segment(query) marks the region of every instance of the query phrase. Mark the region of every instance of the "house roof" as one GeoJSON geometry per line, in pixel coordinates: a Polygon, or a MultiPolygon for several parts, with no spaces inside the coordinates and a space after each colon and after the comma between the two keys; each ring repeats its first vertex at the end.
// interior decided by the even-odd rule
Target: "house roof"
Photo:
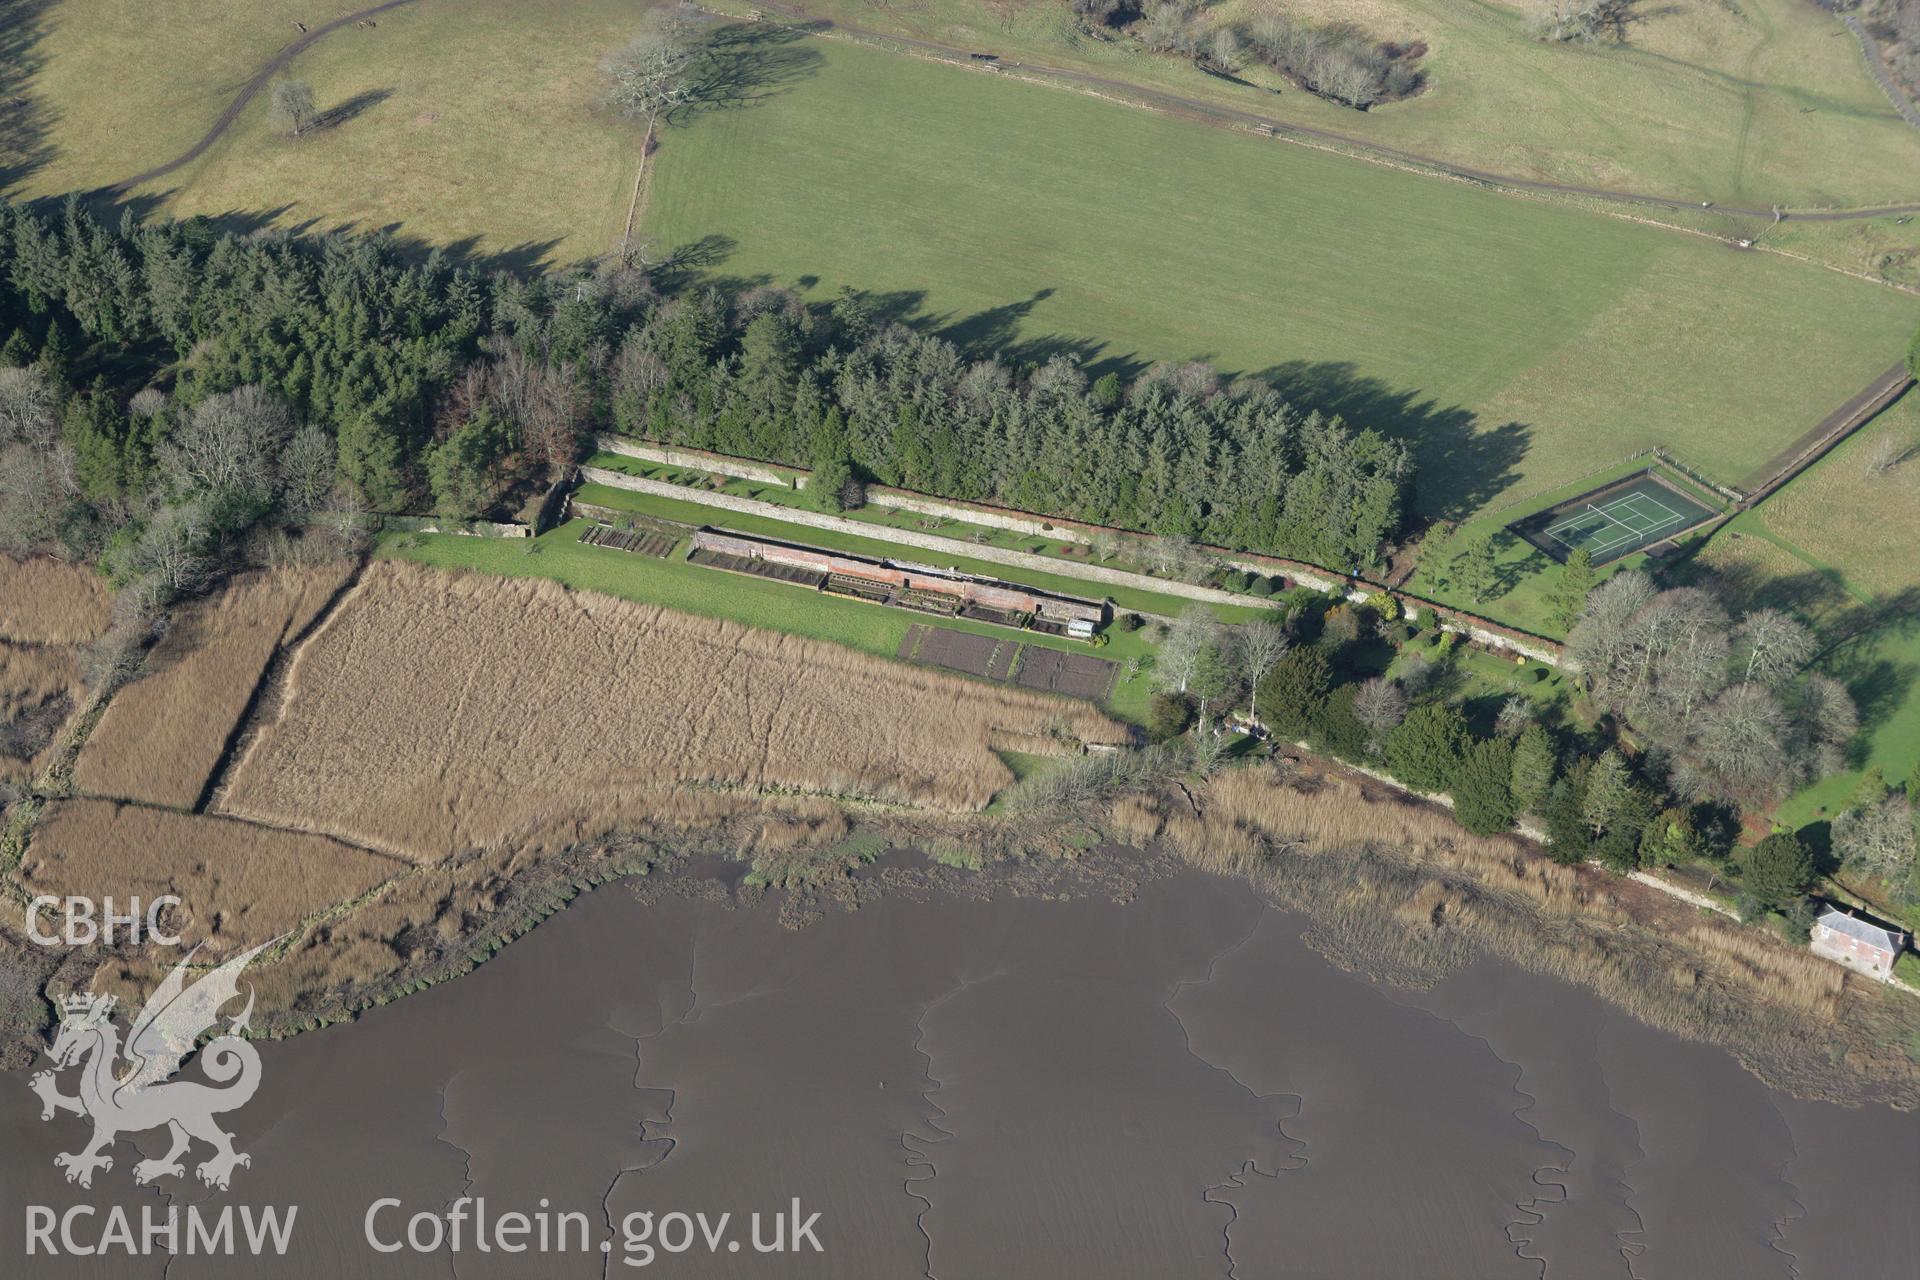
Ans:
{"type": "Polygon", "coordinates": [[[1816,923],[1870,945],[1896,953],[1903,949],[1905,936],[1899,931],[1881,926],[1828,905],[1816,916],[1816,923]]]}

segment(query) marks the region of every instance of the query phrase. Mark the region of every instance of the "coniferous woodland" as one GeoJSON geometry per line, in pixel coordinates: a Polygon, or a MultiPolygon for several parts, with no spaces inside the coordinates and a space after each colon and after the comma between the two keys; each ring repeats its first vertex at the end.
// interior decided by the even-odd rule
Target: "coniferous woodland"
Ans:
{"type": "Polygon", "coordinates": [[[773,286],[730,293],[688,282],[663,293],[659,272],[616,261],[562,275],[482,274],[437,255],[410,258],[376,237],[237,236],[203,220],[103,226],[73,200],[57,213],[0,205],[0,548],[58,547],[130,579],[167,570],[268,517],[349,506],[465,517],[507,513],[578,456],[598,428],[839,473],[932,493],[1351,567],[1369,563],[1401,523],[1413,469],[1402,443],[1294,408],[1263,383],[1223,381],[1205,365],[1157,366],[1125,387],[1113,374],[1091,381],[1063,356],[1031,368],[968,355],[946,339],[873,317],[857,293],[814,307],[773,286]]]}

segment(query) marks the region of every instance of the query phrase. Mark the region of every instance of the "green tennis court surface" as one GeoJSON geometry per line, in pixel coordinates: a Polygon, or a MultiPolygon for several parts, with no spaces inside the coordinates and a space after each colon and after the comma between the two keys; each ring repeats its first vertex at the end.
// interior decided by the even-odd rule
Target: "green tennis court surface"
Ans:
{"type": "Polygon", "coordinates": [[[1596,566],[1614,561],[1683,532],[1718,513],[1713,509],[1651,473],[1643,473],[1541,511],[1509,526],[1514,532],[1562,563],[1576,549],[1585,549],[1596,566]]]}

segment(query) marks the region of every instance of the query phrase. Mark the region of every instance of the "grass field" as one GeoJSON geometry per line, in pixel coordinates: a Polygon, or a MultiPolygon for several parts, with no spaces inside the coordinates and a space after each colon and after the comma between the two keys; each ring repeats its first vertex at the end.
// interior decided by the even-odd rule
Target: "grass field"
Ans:
{"type": "Polygon", "coordinates": [[[1641,447],[1663,443],[1715,477],[1737,482],[1894,361],[1920,313],[1915,299],[1777,257],[1203,127],[840,42],[819,41],[819,68],[748,109],[711,114],[669,134],[658,156],[645,227],[668,246],[726,236],[720,274],[806,286],[819,298],[845,283],[869,290],[964,342],[1036,357],[1071,350],[1093,367],[1133,370],[1148,360],[1198,358],[1271,377],[1301,400],[1407,436],[1421,461],[1421,510],[1465,515],[1508,493],[1558,484],[1641,447]]]}
{"type": "MultiPolygon", "coordinates": [[[[423,243],[460,246],[522,264],[568,262],[608,252],[620,235],[638,157],[637,132],[595,116],[600,60],[630,37],[643,6],[621,0],[422,0],[377,16],[372,29],[342,28],[297,57],[287,74],[311,82],[321,113],[338,113],[296,141],[271,130],[266,92],[259,95],[206,155],[134,193],[176,215],[202,212],[313,230],[386,228],[423,243]]],[[[315,28],[331,16],[365,8],[371,0],[326,0],[318,7],[281,0],[242,5],[235,0],[187,0],[157,21],[149,8],[108,0],[99,5],[62,1],[39,20],[47,30],[34,47],[39,68],[22,87],[44,106],[48,154],[16,183],[23,194],[50,194],[114,184],[174,157],[197,141],[248,77],[298,35],[293,18],[315,28]]]]}
{"type": "Polygon", "coordinates": [[[1882,437],[1920,446],[1920,396],[1911,393],[1766,503],[1734,520],[1701,552],[1700,560],[1743,597],[1792,608],[1819,626],[1828,646],[1818,665],[1847,683],[1863,714],[1856,770],[1830,778],[1796,795],[1782,806],[1777,820],[1793,827],[1837,814],[1866,767],[1877,766],[1890,781],[1906,779],[1920,756],[1920,552],[1920,457],[1911,457],[1880,477],[1865,476],[1864,463],[1882,437]]]}
{"type": "MultiPolygon", "coordinates": [[[[1625,44],[1546,46],[1525,35],[1525,4],[1499,0],[1454,4],[1438,0],[1306,0],[1292,8],[1304,16],[1356,21],[1375,38],[1427,43],[1428,93],[1366,114],[1336,107],[1251,65],[1238,85],[1202,73],[1187,62],[1085,38],[1059,0],[1019,5],[950,0],[905,6],[868,0],[811,0],[808,11],[855,24],[1061,66],[1496,171],[1760,206],[1865,205],[1920,197],[1920,138],[1898,120],[1834,18],[1798,0],[1751,0],[1738,6],[1691,0],[1636,12],[1625,44]]],[[[562,100],[634,23],[639,5],[608,0],[422,0],[378,17],[374,29],[337,31],[300,57],[297,73],[314,81],[325,108],[368,94],[389,94],[352,121],[354,138],[317,147],[319,164],[347,178],[330,192],[357,209],[368,204],[348,164],[383,159],[389,201],[413,203],[415,216],[431,219],[432,196],[463,195],[462,171],[450,165],[502,94],[513,102],[509,127],[538,126],[539,145],[515,149],[518,164],[486,166],[503,195],[529,193],[594,220],[605,192],[572,186],[579,171],[566,164],[596,147],[562,100]],[[562,182],[541,192],[512,169],[538,169],[562,182]],[[424,113],[439,112],[439,136],[421,137],[424,113]]],[[[6,34],[19,52],[0,81],[25,103],[0,167],[24,173],[33,192],[83,189],[123,179],[191,146],[253,70],[297,37],[294,20],[315,28],[363,0],[175,0],[160,20],[130,0],[54,0],[11,5],[6,34]]],[[[266,140],[249,124],[180,194],[188,201],[255,190],[240,171],[268,159],[266,140]]],[[[1225,0],[1220,16],[1246,17],[1255,0],[1225,0]]]]}
{"type": "MultiPolygon", "coordinates": [[[[1582,185],[1615,187],[1764,207],[1772,201],[1797,206],[1859,205],[1920,196],[1920,137],[1901,122],[1865,69],[1858,47],[1826,12],[1797,0],[1687,0],[1635,9],[1624,44],[1545,45],[1525,33],[1528,0],[1295,0],[1286,11],[1303,17],[1356,23],[1375,39],[1427,44],[1428,90],[1420,97],[1361,113],[1297,90],[1258,65],[1241,68],[1242,86],[1205,74],[1185,60],[1145,53],[1125,39],[1102,43],[1084,36],[1059,0],[1014,5],[988,0],[935,0],[903,5],[884,0],[802,0],[806,12],[869,28],[1071,69],[1238,108],[1473,167],[1582,185]]],[[[1222,0],[1211,12],[1228,20],[1253,16],[1260,0],[1222,0]]],[[[748,0],[727,0],[723,7],[745,14],[748,0]]]]}
{"type": "Polygon", "coordinates": [[[532,582],[387,563],[374,566],[306,643],[289,668],[286,695],[235,769],[223,808],[258,821],[343,835],[359,843],[430,860],[513,841],[584,812],[609,827],[640,802],[678,784],[846,795],[949,810],[982,809],[1013,777],[990,748],[998,733],[1065,735],[1081,742],[1124,742],[1125,731],[1085,703],[975,682],[805,639],[532,582]]]}

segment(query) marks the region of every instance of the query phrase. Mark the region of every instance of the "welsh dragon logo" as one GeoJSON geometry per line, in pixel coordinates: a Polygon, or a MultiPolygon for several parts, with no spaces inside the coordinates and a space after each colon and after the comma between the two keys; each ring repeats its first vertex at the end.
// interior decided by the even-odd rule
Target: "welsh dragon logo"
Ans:
{"type": "Polygon", "coordinates": [[[249,1156],[234,1149],[232,1137],[216,1123],[215,1117],[243,1106],[254,1095],[260,1079],[260,1060],[254,1047],[241,1037],[253,1010],[251,987],[245,1008],[197,1054],[200,1072],[217,1086],[173,1078],[202,1035],[214,1027],[222,1007],[239,994],[238,974],[269,942],[237,955],[188,987],[184,972],[199,949],[197,945],[154,991],[131,1026],[124,1047],[112,1015],[115,998],[87,993],[71,995],[62,1000],[62,1021],[47,1054],[55,1066],[34,1074],[29,1085],[42,1101],[44,1121],[64,1111],[89,1118],[95,1126],[90,1141],[78,1151],[55,1156],[68,1181],[90,1188],[94,1171],[112,1169],[111,1151],[120,1135],[167,1127],[173,1145],[161,1158],[140,1160],[134,1167],[135,1182],[145,1184],[165,1176],[184,1176],[184,1161],[195,1139],[213,1148],[212,1156],[197,1166],[197,1177],[209,1186],[227,1189],[235,1167],[251,1164],[249,1156]],[[79,1092],[70,1095],[59,1092],[57,1073],[79,1066],[79,1092]]]}

